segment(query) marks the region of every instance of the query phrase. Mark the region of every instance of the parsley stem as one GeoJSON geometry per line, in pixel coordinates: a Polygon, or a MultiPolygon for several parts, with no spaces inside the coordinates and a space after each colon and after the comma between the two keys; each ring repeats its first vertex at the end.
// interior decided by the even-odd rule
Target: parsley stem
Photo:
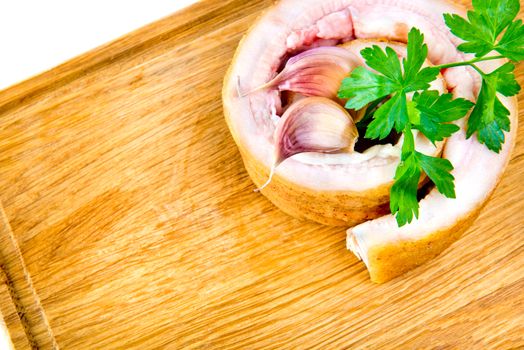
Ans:
{"type": "Polygon", "coordinates": [[[474,64],[479,62],[498,59],[504,58],[504,56],[500,55],[496,55],[498,56],[481,57],[473,59],[468,61],[451,63],[447,64],[439,65],[435,66],[435,68],[442,69],[455,67],[462,66],[474,66],[474,64]]]}
{"type": "Polygon", "coordinates": [[[471,64],[471,67],[475,69],[482,77],[483,79],[486,75],[479,67],[474,64],[471,64]]]}

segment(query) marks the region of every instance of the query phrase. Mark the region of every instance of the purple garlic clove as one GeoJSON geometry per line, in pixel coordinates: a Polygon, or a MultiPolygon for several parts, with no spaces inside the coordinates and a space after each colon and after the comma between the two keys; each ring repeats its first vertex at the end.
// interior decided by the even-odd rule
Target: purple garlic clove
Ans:
{"type": "Polygon", "coordinates": [[[289,107],[278,122],[274,135],[275,143],[274,160],[269,179],[260,189],[265,188],[271,181],[276,167],[288,158],[296,154],[309,152],[332,153],[353,152],[355,144],[358,138],[358,131],[352,118],[344,108],[327,98],[321,97],[309,97],[300,100],[289,107]]]}
{"type": "Polygon", "coordinates": [[[352,53],[345,49],[340,47],[318,47],[303,52],[289,59],[284,68],[278,75],[269,82],[253,90],[252,92],[270,88],[276,88],[281,91],[292,91],[307,96],[314,96],[325,97],[333,99],[336,98],[338,90],[342,81],[351,71],[357,58],[352,53]]]}

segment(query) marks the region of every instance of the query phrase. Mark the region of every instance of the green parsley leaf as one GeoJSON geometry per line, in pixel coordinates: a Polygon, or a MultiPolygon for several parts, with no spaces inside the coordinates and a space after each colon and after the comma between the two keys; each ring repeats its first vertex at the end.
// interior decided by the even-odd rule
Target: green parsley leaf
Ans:
{"type": "Polygon", "coordinates": [[[387,137],[391,132],[394,126],[399,133],[403,130],[408,121],[407,106],[407,99],[405,93],[397,93],[391,97],[391,99],[384,104],[375,112],[373,121],[368,126],[365,137],[369,139],[379,139],[381,140],[387,137]]]}
{"type": "Polygon", "coordinates": [[[509,97],[518,94],[520,87],[515,78],[513,73],[514,65],[509,62],[490,74],[485,74],[476,105],[471,114],[468,123],[467,138],[471,137],[477,131],[477,138],[480,143],[484,144],[492,151],[499,153],[505,140],[504,131],[509,132],[510,129],[509,110],[505,107],[497,96],[497,92],[509,97]]]}
{"type": "Polygon", "coordinates": [[[517,15],[520,9],[520,4],[519,0],[473,0],[474,11],[468,11],[467,16],[467,20],[455,14],[445,14],[444,18],[447,25],[453,34],[467,42],[458,46],[458,49],[467,53],[473,53],[478,57],[484,56],[493,50],[497,51],[503,55],[513,60],[520,60],[524,58],[524,41],[523,37],[524,29],[520,20],[513,22],[517,15]],[[501,40],[497,42],[500,35],[505,29],[506,31],[501,40]]]}
{"type": "Polygon", "coordinates": [[[412,222],[414,217],[418,218],[419,210],[419,205],[417,197],[418,186],[422,171],[432,180],[439,191],[445,196],[449,198],[455,198],[454,178],[451,173],[453,166],[449,160],[428,156],[415,150],[414,137],[409,124],[404,131],[404,140],[402,151],[401,162],[398,167],[395,176],[395,182],[392,187],[390,193],[390,210],[395,216],[399,227],[412,222]]]}
{"type": "Polygon", "coordinates": [[[473,0],[472,2],[474,10],[477,12],[487,26],[491,35],[492,41],[496,40],[500,34],[513,20],[517,16],[520,9],[520,5],[519,0],[473,0]]]}
{"type": "Polygon", "coordinates": [[[427,89],[430,87],[430,83],[435,80],[440,71],[438,68],[427,67],[422,70],[421,69],[428,55],[428,48],[424,41],[424,36],[417,28],[413,28],[409,33],[408,36],[407,57],[403,61],[404,72],[405,92],[409,92],[427,89]]]}
{"type": "Polygon", "coordinates": [[[386,47],[385,51],[380,47],[376,45],[371,46],[373,47],[366,48],[361,51],[361,55],[365,60],[367,65],[371,68],[384,75],[393,81],[398,83],[402,83],[402,73],[398,56],[396,52],[390,47],[386,47]]]}
{"type": "Polygon", "coordinates": [[[422,67],[428,54],[428,48],[426,44],[424,44],[424,36],[417,28],[413,28],[408,34],[407,57],[403,60],[404,74],[404,80],[409,81],[414,80],[422,67]]]}
{"type": "Polygon", "coordinates": [[[395,176],[395,182],[390,191],[390,209],[392,214],[396,217],[397,223],[400,227],[412,222],[414,216],[418,218],[419,210],[419,204],[417,198],[417,193],[419,181],[421,175],[421,171],[418,165],[416,155],[411,154],[403,159],[397,168],[395,176]]]}
{"type": "Polygon", "coordinates": [[[407,127],[404,134],[404,141],[402,149],[401,161],[397,169],[394,177],[395,181],[390,191],[390,209],[392,214],[396,217],[397,223],[400,227],[412,221],[414,216],[418,218],[419,211],[419,205],[417,197],[418,186],[421,176],[421,172],[415,150],[414,138],[412,133],[410,127],[407,127]]]}
{"type": "Polygon", "coordinates": [[[419,72],[412,80],[406,81],[404,91],[407,92],[411,92],[419,90],[424,90],[429,88],[431,82],[435,80],[440,72],[439,68],[431,67],[426,67],[419,72]]]}
{"type": "Polygon", "coordinates": [[[474,63],[497,58],[500,56],[483,57],[494,50],[503,56],[515,61],[524,60],[524,22],[515,19],[520,9],[520,0],[473,0],[474,10],[467,13],[467,19],[454,14],[445,14],[444,19],[453,34],[466,41],[457,47],[463,52],[476,54],[477,58],[469,61],[449,63],[434,67],[422,68],[429,52],[423,34],[414,27],[408,35],[407,56],[401,63],[394,49],[375,46],[362,50],[362,55],[373,72],[361,67],[354,70],[350,76],[344,80],[338,94],[339,98],[348,98],[347,108],[356,110],[368,106],[365,116],[358,124],[359,131],[365,132],[365,139],[386,139],[394,129],[404,135],[401,160],[396,172],[390,195],[390,208],[400,226],[410,223],[419,213],[417,194],[421,174],[425,173],[435,184],[438,191],[448,198],[455,198],[453,167],[449,160],[431,157],[416,151],[412,129],[417,129],[434,144],[443,140],[460,129],[452,122],[462,118],[475,106],[468,121],[467,138],[476,133],[478,141],[494,151],[499,153],[505,140],[505,132],[510,130],[510,113],[500,100],[498,94],[510,97],[519,93],[520,87],[514,76],[515,66],[509,62],[488,75],[481,71],[474,63]],[[468,65],[476,69],[482,77],[482,85],[476,104],[464,99],[453,99],[451,94],[439,95],[438,91],[427,91],[439,73],[440,69],[468,65]],[[406,101],[409,92],[415,92],[412,101],[406,101]]]}
{"type": "Polygon", "coordinates": [[[448,123],[463,118],[474,105],[471,101],[460,98],[454,100],[451,94],[445,94],[441,95],[436,91],[430,90],[420,93],[416,93],[413,97],[413,101],[416,107],[419,112],[419,116],[418,120],[412,120],[412,124],[414,124],[414,128],[420,131],[434,144],[438,141],[442,141],[461,129],[456,125],[448,123]]]}
{"type": "Polygon", "coordinates": [[[365,137],[371,139],[385,139],[391,132],[394,127],[397,132],[402,132],[408,120],[407,100],[406,93],[413,91],[427,89],[439,73],[439,68],[427,68],[421,69],[427,57],[428,49],[424,41],[424,36],[418,29],[414,28],[408,34],[409,45],[407,50],[408,56],[403,61],[404,73],[401,67],[400,61],[395,51],[388,47],[384,50],[380,47],[375,45],[361,51],[367,65],[378,72],[379,74],[371,72],[361,67],[355,69],[349,77],[343,80],[338,96],[349,99],[345,107],[349,109],[359,109],[376,100],[392,95],[391,99],[377,109],[373,117],[373,121],[368,126],[365,137]]]}
{"type": "Polygon", "coordinates": [[[482,18],[473,12],[469,11],[468,16],[469,22],[458,15],[454,14],[444,14],[445,23],[454,35],[466,41],[465,43],[459,45],[458,49],[467,53],[475,53],[477,57],[483,56],[490,52],[494,47],[494,40],[492,40],[491,36],[482,18]]]}
{"type": "Polygon", "coordinates": [[[515,65],[511,63],[507,63],[491,73],[485,75],[484,79],[487,83],[491,85],[496,86],[496,91],[507,97],[515,96],[519,93],[521,88],[516,79],[514,73],[515,65]]]}
{"type": "Polygon", "coordinates": [[[501,54],[507,57],[511,60],[516,61],[524,60],[524,25],[522,20],[517,20],[510,25],[497,45],[496,50],[501,54]]]}
{"type": "Polygon", "coordinates": [[[454,168],[450,161],[447,159],[437,158],[425,155],[419,152],[416,152],[419,164],[426,174],[435,184],[439,192],[448,198],[456,198],[454,186],[454,178],[451,172],[454,168]]]}
{"type": "Polygon", "coordinates": [[[371,102],[389,95],[398,89],[399,85],[387,77],[382,75],[371,72],[363,67],[358,67],[352,71],[350,77],[344,79],[339,90],[338,95],[339,98],[345,98],[349,99],[345,106],[348,109],[352,109],[359,110],[371,102]]]}
{"type": "Polygon", "coordinates": [[[465,116],[470,109],[475,105],[472,102],[462,98],[453,99],[453,95],[449,93],[440,95],[438,91],[432,90],[428,90],[421,93],[416,93],[413,98],[413,100],[416,104],[418,110],[432,118],[441,122],[451,122],[460,119],[465,116]]]}
{"type": "MultiPolygon", "coordinates": [[[[388,47],[384,50],[376,45],[363,49],[361,53],[368,66],[379,73],[374,73],[362,67],[355,68],[349,77],[343,80],[337,97],[349,99],[345,105],[346,109],[360,109],[372,102],[385,97],[396,92],[403,94],[414,91],[427,89],[439,73],[439,69],[431,67],[421,68],[427,58],[428,50],[427,46],[424,42],[424,36],[418,29],[414,28],[408,33],[408,56],[403,61],[404,73],[401,67],[400,60],[397,54],[392,48],[388,47]]],[[[402,119],[396,118],[400,121],[396,130],[402,130],[404,125],[402,119]]],[[[384,121],[382,125],[388,125],[384,121]]]]}
{"type": "Polygon", "coordinates": [[[416,108],[416,103],[413,101],[409,101],[408,104],[408,115],[410,123],[415,126],[420,124],[420,119],[421,115],[420,111],[416,108]]]}
{"type": "Polygon", "coordinates": [[[479,142],[486,145],[492,151],[499,153],[505,140],[504,131],[509,131],[509,118],[510,112],[500,101],[497,97],[495,87],[484,81],[475,107],[469,118],[468,123],[467,138],[471,137],[477,131],[477,138],[479,142]]]}

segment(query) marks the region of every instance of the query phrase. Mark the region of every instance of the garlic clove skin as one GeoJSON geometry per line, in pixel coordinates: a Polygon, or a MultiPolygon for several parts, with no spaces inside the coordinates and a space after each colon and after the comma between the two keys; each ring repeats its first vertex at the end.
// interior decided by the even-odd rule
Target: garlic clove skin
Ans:
{"type": "Polygon", "coordinates": [[[308,97],[295,103],[286,111],[277,125],[275,132],[275,161],[277,165],[286,159],[296,154],[307,152],[332,153],[339,152],[352,152],[358,137],[358,131],[349,113],[342,107],[329,99],[321,97],[308,97]]]}
{"type": "Polygon", "coordinates": [[[318,47],[303,52],[289,59],[284,68],[277,76],[267,83],[251,91],[250,93],[264,89],[275,88],[281,91],[292,91],[307,96],[314,96],[335,99],[342,80],[346,77],[357,64],[358,59],[352,52],[340,47],[318,47]]]}
{"type": "Polygon", "coordinates": [[[271,181],[277,166],[290,157],[297,154],[309,152],[332,153],[353,152],[359,135],[355,123],[347,111],[340,105],[325,97],[309,97],[297,101],[289,107],[278,122],[274,135],[275,147],[274,159],[269,179],[259,190],[265,188],[271,181]]]}

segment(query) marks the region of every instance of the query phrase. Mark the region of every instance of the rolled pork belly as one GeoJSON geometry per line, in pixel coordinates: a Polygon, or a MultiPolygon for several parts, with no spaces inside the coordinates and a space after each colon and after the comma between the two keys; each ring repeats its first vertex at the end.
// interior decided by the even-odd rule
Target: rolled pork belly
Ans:
{"type": "MultiPolygon", "coordinates": [[[[456,122],[462,129],[443,142],[434,145],[421,134],[416,134],[415,144],[419,152],[449,159],[454,167],[456,199],[448,199],[432,188],[420,202],[419,218],[399,228],[395,219],[389,212],[389,193],[400,157],[403,138],[384,144],[376,144],[360,152],[330,153],[303,153],[292,156],[277,167],[270,183],[264,187],[271,173],[276,145],[275,131],[284,110],[301,98],[287,96],[277,88],[256,89],[274,79],[288,60],[303,52],[319,46],[337,46],[351,53],[350,70],[366,64],[360,55],[361,50],[372,45],[391,46],[401,58],[406,55],[405,43],[410,29],[415,26],[424,34],[429,50],[427,66],[467,60],[472,57],[456,50],[461,41],[450,32],[443,20],[443,13],[455,13],[465,17],[466,10],[443,0],[281,0],[262,15],[241,41],[224,81],[223,92],[223,105],[226,120],[250,176],[255,184],[268,199],[283,211],[297,218],[313,220],[322,224],[350,227],[347,231],[347,248],[366,264],[372,281],[380,283],[390,280],[436,256],[457,239],[473,222],[495,188],[509,160],[515,142],[518,117],[516,98],[498,97],[510,111],[511,132],[505,134],[506,140],[499,154],[489,150],[474,137],[466,140],[466,120],[456,122]]],[[[475,71],[465,67],[445,69],[430,89],[451,93],[455,96],[475,101],[482,81],[475,71]]],[[[488,73],[504,64],[503,59],[478,64],[488,73]]]]}

